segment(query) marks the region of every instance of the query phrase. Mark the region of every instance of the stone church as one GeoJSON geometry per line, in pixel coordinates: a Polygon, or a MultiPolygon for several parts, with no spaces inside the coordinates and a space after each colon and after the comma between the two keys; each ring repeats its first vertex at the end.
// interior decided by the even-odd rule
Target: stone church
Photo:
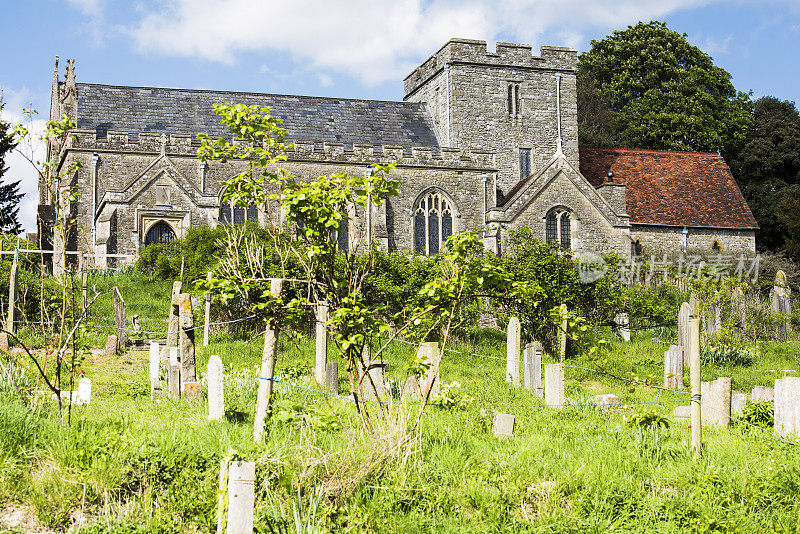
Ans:
{"type": "Polygon", "coordinates": [[[57,158],[63,166],[78,160],[83,165],[71,179],[80,197],[69,207],[77,222],[65,243],[53,242],[51,227],[55,192],[40,186],[40,236],[55,247],[96,254],[134,254],[149,244],[182,236],[190,227],[266,220],[264,207],[241,208],[224,203],[220,182],[238,173],[235,163],[199,162],[196,156],[200,131],[217,138],[228,134],[211,107],[216,103],[241,103],[271,107],[283,121],[292,145],[285,167],[301,180],[335,172],[364,173],[372,163],[397,162],[393,177],[402,180],[399,196],[353,217],[339,233],[340,245],[353,247],[369,239],[390,250],[435,254],[452,233],[482,228],[485,248],[501,254],[510,230],[529,225],[539,240],[557,243],[572,250],[623,254],[699,248],[735,253],[754,250],[757,225],[724,160],[717,154],[579,147],[576,86],[577,52],[568,48],[543,46],[536,56],[528,45],[499,43],[492,52],[483,41],[452,39],[405,78],[403,102],[202,90],[119,86],[76,82],[74,63],[69,59],[63,81],[55,64],[50,117],[70,116],[78,127],[57,158]]]}

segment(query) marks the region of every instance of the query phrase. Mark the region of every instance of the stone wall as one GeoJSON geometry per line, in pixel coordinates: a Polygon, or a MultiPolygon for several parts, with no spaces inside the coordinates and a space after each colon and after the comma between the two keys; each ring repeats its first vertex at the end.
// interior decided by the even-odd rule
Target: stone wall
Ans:
{"type": "Polygon", "coordinates": [[[755,231],[746,229],[702,228],[688,227],[685,247],[684,244],[683,227],[674,227],[647,225],[639,225],[631,223],[631,240],[640,242],[643,255],[649,255],[654,253],[675,252],[687,249],[706,249],[711,250],[715,241],[719,244],[721,253],[755,253],[755,231]]]}

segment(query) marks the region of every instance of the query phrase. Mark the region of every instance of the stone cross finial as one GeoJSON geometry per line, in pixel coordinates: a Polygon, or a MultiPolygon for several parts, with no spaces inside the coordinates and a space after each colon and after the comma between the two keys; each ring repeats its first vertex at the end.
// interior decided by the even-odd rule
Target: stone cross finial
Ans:
{"type": "Polygon", "coordinates": [[[75,82],[74,59],[67,59],[66,71],[66,75],[65,79],[67,86],[74,86],[75,82]]]}
{"type": "Polygon", "coordinates": [[[161,145],[160,151],[161,155],[165,155],[166,150],[167,138],[166,136],[163,132],[160,137],[160,141],[161,145]]]}

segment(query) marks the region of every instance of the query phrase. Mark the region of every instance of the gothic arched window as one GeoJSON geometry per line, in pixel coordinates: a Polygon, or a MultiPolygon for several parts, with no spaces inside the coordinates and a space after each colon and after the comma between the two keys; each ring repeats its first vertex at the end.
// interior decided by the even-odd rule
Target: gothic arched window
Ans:
{"type": "Polygon", "coordinates": [[[546,243],[556,243],[566,249],[571,249],[571,216],[569,212],[563,209],[554,209],[548,213],[545,224],[546,236],[546,243]]]}
{"type": "Polygon", "coordinates": [[[418,254],[433,255],[440,252],[448,237],[453,236],[453,207],[441,191],[433,190],[427,193],[416,201],[413,211],[414,223],[414,249],[418,254]]]}
{"type": "Polygon", "coordinates": [[[160,221],[151,226],[147,232],[145,238],[145,246],[155,243],[166,243],[172,241],[177,236],[170,225],[163,221],[160,221]]]}
{"type": "Polygon", "coordinates": [[[219,217],[219,223],[226,223],[243,224],[246,222],[258,222],[258,207],[252,204],[246,208],[238,206],[229,201],[222,200],[220,204],[219,217]]]}

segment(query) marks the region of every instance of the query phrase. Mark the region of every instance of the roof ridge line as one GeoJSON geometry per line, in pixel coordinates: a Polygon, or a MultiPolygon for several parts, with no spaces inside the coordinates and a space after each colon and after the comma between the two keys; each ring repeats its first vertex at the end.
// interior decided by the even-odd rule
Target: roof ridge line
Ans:
{"type": "Polygon", "coordinates": [[[636,152],[645,153],[668,154],[691,155],[708,155],[718,157],[722,157],[719,153],[715,152],[688,151],[670,150],[662,150],[633,148],[611,147],[581,146],[580,145],[579,149],[614,151],[623,152],[636,152]]]}

